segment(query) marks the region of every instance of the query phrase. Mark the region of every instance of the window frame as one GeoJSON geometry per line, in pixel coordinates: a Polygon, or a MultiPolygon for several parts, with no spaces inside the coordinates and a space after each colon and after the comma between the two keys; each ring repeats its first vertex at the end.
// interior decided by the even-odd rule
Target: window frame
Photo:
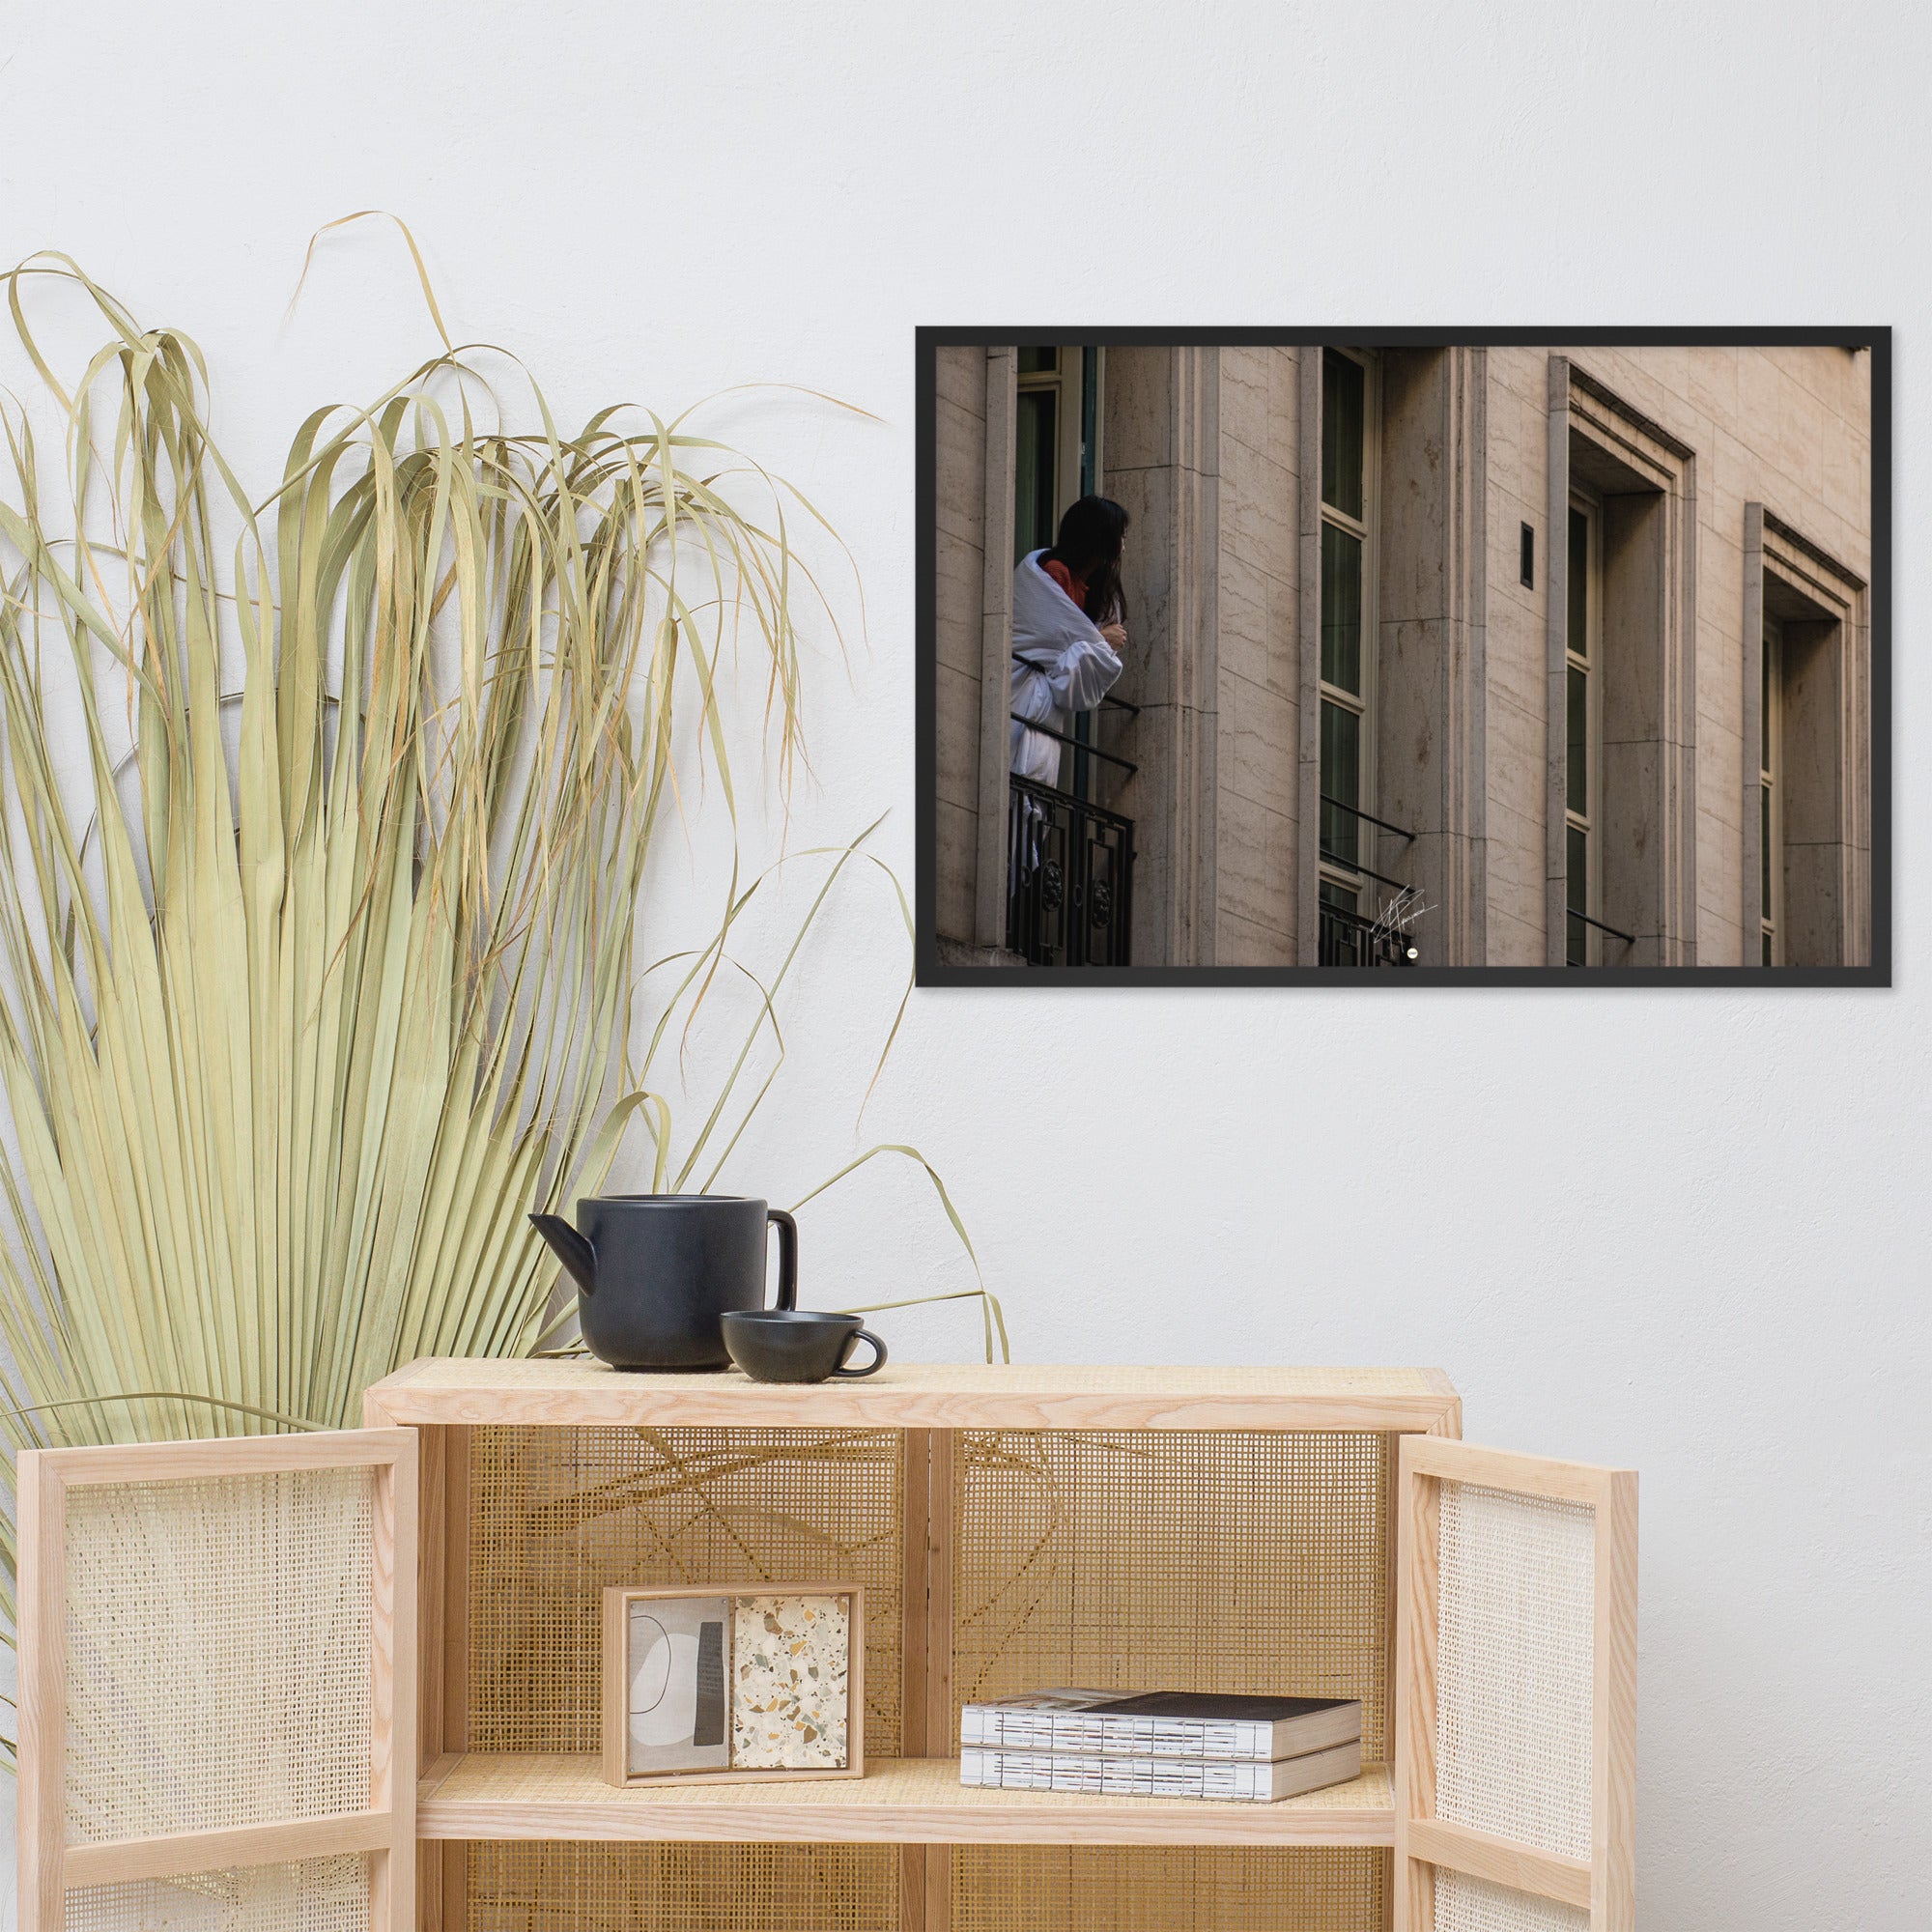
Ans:
{"type": "MultiPolygon", "coordinates": [[[[1358,521],[1326,501],[1318,469],[1316,490],[1321,527],[1334,526],[1361,544],[1360,625],[1361,629],[1361,691],[1350,693],[1321,676],[1319,644],[1316,658],[1318,755],[1321,708],[1331,703],[1358,718],[1356,810],[1374,811],[1378,778],[1377,734],[1379,481],[1380,460],[1380,359],[1376,352],[1323,343],[1324,376],[1321,390],[1324,414],[1326,407],[1325,356],[1331,353],[1356,363],[1363,371],[1362,453],[1362,517],[1358,521]]],[[[1326,786],[1318,779],[1318,902],[1326,897],[1328,888],[1347,895],[1346,907],[1361,913],[1361,894],[1374,882],[1366,871],[1337,864],[1323,854],[1320,841],[1321,797],[1326,786]]],[[[1358,855],[1365,828],[1358,819],[1358,855]]],[[[1317,558],[1320,569],[1321,547],[1318,537],[1317,558]]]]}
{"type": "MultiPolygon", "coordinates": [[[[1034,345],[1054,348],[1055,367],[1050,371],[1030,371],[1017,374],[1015,399],[1044,391],[1055,394],[1054,469],[1051,496],[1054,526],[1081,493],[1086,349],[1078,344],[1034,345]]],[[[1015,545],[1015,562],[1029,553],[1015,545]]],[[[1094,469],[1097,485],[1098,466],[1096,447],[1094,469]]],[[[1047,545],[1054,539],[1049,531],[1047,545]]]]}
{"type": "MultiPolygon", "coordinates": [[[[1604,502],[1600,494],[1573,483],[1569,495],[1569,512],[1585,518],[1584,581],[1584,652],[1579,657],[1570,640],[1567,611],[1565,618],[1565,719],[1569,673],[1579,670],[1585,679],[1584,745],[1586,768],[1583,810],[1579,813],[1569,803],[1567,728],[1565,738],[1564,808],[1566,863],[1565,881],[1566,964],[1572,967],[1601,967],[1604,934],[1593,925],[1585,924],[1582,960],[1569,960],[1568,923],[1570,912],[1567,861],[1568,835],[1580,830],[1585,841],[1584,918],[1602,921],[1603,735],[1603,699],[1604,502]]],[[[1564,538],[1568,552],[1568,517],[1564,538]]]]}
{"type": "Polygon", "coordinates": [[[1785,964],[1786,943],[1783,799],[1784,753],[1784,627],[1782,621],[1767,614],[1762,621],[1760,674],[1761,697],[1759,778],[1760,805],[1759,964],[1775,967],[1785,964]]]}

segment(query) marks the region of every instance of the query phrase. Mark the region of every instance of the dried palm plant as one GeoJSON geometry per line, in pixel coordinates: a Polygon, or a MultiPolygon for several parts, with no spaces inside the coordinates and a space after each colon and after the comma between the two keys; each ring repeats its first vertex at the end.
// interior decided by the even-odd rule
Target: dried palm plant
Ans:
{"type": "MultiPolygon", "coordinates": [[[[679,421],[604,412],[565,436],[531,383],[532,434],[505,433],[476,356],[451,345],[365,410],[319,410],[299,427],[278,490],[256,503],[211,439],[207,367],[189,338],[146,328],[66,257],[39,256],[6,278],[14,327],[65,431],[57,463],[43,459],[27,411],[4,412],[15,500],[0,500],[0,1078],[17,1151],[0,1163],[7,1224],[0,1246],[1,1421],[13,1445],[355,1423],[365,1384],[418,1354],[521,1354],[557,1338],[544,1317],[556,1272],[524,1215],[598,1186],[634,1114],[656,1139],[656,1183],[708,1184],[768,1086],[778,977],[761,981],[746,1039],[690,1146],[674,1152],[669,1106],[628,1063],[637,909],[653,842],[678,809],[680,747],[734,811],[722,654],[752,639],[766,692],[764,751],[782,783],[801,753],[795,602],[817,594],[785,534],[799,497],[679,421]],[[49,275],[84,295],[107,325],[107,341],[71,389],[59,382],[28,322],[28,294],[49,275]],[[756,481],[763,511],[738,508],[724,478],[756,481]]],[[[732,927],[760,882],[741,889],[735,866],[718,933],[684,961],[650,1051],[733,962],[732,927]]],[[[0,1550],[11,1628],[14,1539],[0,1550]]]]}

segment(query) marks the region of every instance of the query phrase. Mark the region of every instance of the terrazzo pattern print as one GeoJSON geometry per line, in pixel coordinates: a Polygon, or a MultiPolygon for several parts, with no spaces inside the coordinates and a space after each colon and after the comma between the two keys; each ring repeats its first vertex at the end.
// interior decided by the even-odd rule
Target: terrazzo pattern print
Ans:
{"type": "Polygon", "coordinates": [[[733,1629],[731,1761],[734,1769],[841,1769],[846,1766],[850,1641],[849,1600],[841,1596],[770,1596],[739,1597],[734,1605],[733,1629]]]}

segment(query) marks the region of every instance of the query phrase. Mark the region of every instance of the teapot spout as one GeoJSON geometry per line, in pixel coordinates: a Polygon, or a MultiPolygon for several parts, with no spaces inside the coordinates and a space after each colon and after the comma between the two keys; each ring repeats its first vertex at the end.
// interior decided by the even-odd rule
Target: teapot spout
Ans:
{"type": "Polygon", "coordinates": [[[529,1213],[528,1219],[587,1297],[594,1293],[596,1259],[594,1246],[563,1218],[550,1213],[529,1213]]]}

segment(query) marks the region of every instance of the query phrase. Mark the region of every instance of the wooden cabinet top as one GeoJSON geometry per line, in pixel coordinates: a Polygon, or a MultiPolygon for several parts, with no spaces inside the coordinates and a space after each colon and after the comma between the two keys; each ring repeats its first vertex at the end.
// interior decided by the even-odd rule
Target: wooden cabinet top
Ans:
{"type": "Polygon", "coordinates": [[[968,1429],[1107,1429],[1420,1431],[1460,1435],[1461,1399],[1440,1369],[1399,1368],[995,1366],[893,1363],[874,1377],[802,1386],[753,1383],[739,1373],[648,1374],[614,1371],[589,1358],[509,1360],[430,1358],[407,1365],[367,1391],[364,1419],[372,1424],[484,1426],[607,1425],[968,1429]]]}

